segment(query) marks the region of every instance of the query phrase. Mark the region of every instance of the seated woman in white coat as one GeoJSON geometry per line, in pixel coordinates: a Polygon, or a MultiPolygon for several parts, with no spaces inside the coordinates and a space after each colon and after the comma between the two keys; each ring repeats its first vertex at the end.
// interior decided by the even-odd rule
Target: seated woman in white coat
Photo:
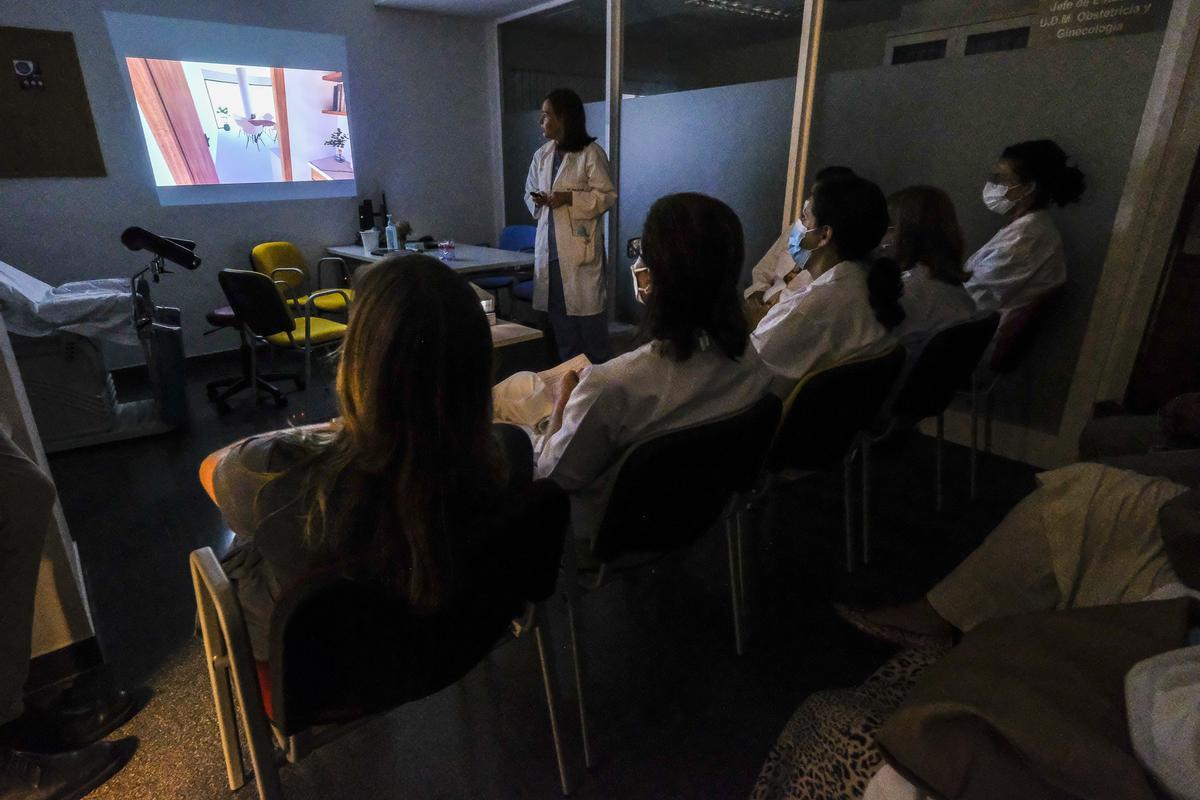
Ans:
{"type": "Polygon", "coordinates": [[[606,153],[587,131],[584,106],[579,96],[571,89],[555,89],[543,100],[540,124],[547,142],[533,156],[526,182],[526,204],[537,223],[535,243],[533,308],[548,312],[560,358],[565,361],[583,352],[593,364],[605,361],[610,355],[606,308],[605,253],[602,217],[617,200],[606,153]]]}
{"type": "MultiPolygon", "coordinates": [[[[809,280],[807,275],[793,257],[800,222],[798,219],[795,224],[784,231],[766,253],[752,269],[751,282],[744,292],[748,315],[753,324],[757,324],[772,306],[776,304],[785,290],[798,291],[807,286],[809,280]]],[[[816,173],[814,184],[826,180],[856,176],[849,167],[835,165],[823,168],[816,173]]]]}
{"type": "Polygon", "coordinates": [[[645,437],[710,420],[748,408],[766,393],[769,376],[748,340],[748,326],[743,314],[738,286],[744,259],[743,231],[737,215],[721,201],[699,194],[677,194],[661,198],[652,205],[643,227],[642,255],[633,266],[636,296],[647,305],[642,329],[649,341],[631,352],[564,377],[536,468],[538,477],[549,477],[572,494],[572,518],[576,536],[590,539],[602,519],[604,494],[615,476],[613,468],[626,448],[645,437]]]}
{"type": "Polygon", "coordinates": [[[750,336],[754,349],[781,383],[793,384],[810,373],[852,358],[881,354],[897,344],[893,331],[905,317],[900,302],[902,287],[899,267],[893,260],[872,258],[888,227],[887,203],[877,185],[856,176],[817,183],[802,213],[796,258],[812,276],[812,282],[804,291],[787,293],[765,316],[750,336]]]}
{"type": "Polygon", "coordinates": [[[967,260],[966,270],[971,274],[965,285],[979,309],[1006,311],[1032,304],[1066,282],[1067,276],[1061,236],[1048,210],[1051,203],[1061,206],[1078,201],[1085,188],[1084,174],[1069,164],[1067,154],[1052,140],[1034,140],[1006,147],[982,193],[984,204],[992,211],[1005,217],[1009,222],[967,260]]]}
{"type": "Polygon", "coordinates": [[[894,193],[887,199],[891,225],[881,248],[898,263],[903,272],[904,292],[900,301],[906,316],[894,332],[912,357],[932,334],[945,327],[967,320],[975,313],[975,302],[962,285],[969,275],[962,268],[964,246],[953,203],[945,191],[929,186],[911,186],[894,193]]]}

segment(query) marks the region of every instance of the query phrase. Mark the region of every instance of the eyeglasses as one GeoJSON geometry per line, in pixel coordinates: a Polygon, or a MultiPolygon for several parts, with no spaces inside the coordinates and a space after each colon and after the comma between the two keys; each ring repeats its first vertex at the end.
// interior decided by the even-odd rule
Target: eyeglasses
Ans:
{"type": "Polygon", "coordinates": [[[636,237],[628,240],[627,243],[627,257],[635,260],[641,257],[642,253],[642,237],[636,237]]]}

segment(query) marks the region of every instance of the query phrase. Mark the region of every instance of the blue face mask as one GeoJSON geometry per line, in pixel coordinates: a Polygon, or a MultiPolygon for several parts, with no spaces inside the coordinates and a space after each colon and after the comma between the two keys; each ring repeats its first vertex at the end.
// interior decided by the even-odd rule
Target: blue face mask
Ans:
{"type": "Polygon", "coordinates": [[[792,258],[796,265],[802,268],[805,266],[813,251],[804,247],[802,241],[809,231],[801,220],[797,219],[789,235],[788,244],[788,250],[792,258]]]}

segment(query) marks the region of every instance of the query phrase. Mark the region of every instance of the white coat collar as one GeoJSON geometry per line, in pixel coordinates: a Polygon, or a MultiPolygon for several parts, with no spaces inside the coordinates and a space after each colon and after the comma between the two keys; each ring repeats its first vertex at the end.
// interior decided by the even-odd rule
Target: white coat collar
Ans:
{"type": "Polygon", "coordinates": [[[847,260],[840,262],[812,281],[809,288],[829,284],[849,278],[853,278],[864,274],[863,263],[847,260]]]}

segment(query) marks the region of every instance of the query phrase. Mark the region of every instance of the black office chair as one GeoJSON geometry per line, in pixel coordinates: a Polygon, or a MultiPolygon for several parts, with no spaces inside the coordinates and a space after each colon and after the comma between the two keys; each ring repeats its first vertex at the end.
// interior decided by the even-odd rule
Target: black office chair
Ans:
{"type": "MultiPolygon", "coordinates": [[[[915,356],[895,393],[885,408],[871,440],[878,442],[899,428],[911,428],[924,419],[936,416],[936,509],[940,512],[943,507],[943,469],[944,415],[959,388],[969,381],[997,328],[1001,314],[994,311],[978,313],[966,321],[949,326],[935,333],[915,356]]],[[[975,497],[976,455],[972,448],[970,468],[970,497],[975,497]]],[[[864,521],[864,560],[870,550],[864,521]]],[[[863,453],[869,458],[869,443],[863,453]]]]}
{"type": "MultiPolygon", "coordinates": [[[[292,380],[299,390],[305,386],[303,373],[286,373],[280,372],[260,373],[256,371],[251,343],[242,325],[228,305],[211,310],[205,317],[211,328],[204,332],[205,336],[226,328],[237,329],[240,342],[239,349],[241,374],[211,381],[205,386],[208,399],[215,404],[219,413],[230,412],[229,398],[253,386],[272,397],[278,407],[286,406],[287,399],[283,392],[272,381],[292,380]]],[[[256,390],[255,397],[257,402],[258,394],[256,390]]]]}
{"type": "Polygon", "coordinates": [[[570,517],[566,493],[546,480],[534,484],[537,526],[519,551],[516,544],[473,584],[474,591],[460,603],[433,614],[415,612],[378,581],[362,577],[346,565],[330,568],[283,592],[272,615],[268,692],[261,687],[237,595],[210,547],[192,552],[190,564],[229,786],[235,792],[246,780],[237,726],[239,710],[260,800],[283,798],[278,762],[296,763],[312,751],[350,731],[377,715],[455,684],[509,636],[535,635],[563,794],[570,792],[537,605],[553,593],[561,560],[563,538],[570,517]]]}
{"type": "MultiPolygon", "coordinates": [[[[694,543],[724,517],[731,576],[731,592],[737,653],[742,651],[741,624],[744,589],[741,585],[742,572],[738,562],[740,526],[733,527],[734,497],[754,486],[779,417],[780,401],[769,394],[744,411],[715,420],[650,437],[627,448],[615,467],[617,475],[606,503],[605,512],[590,549],[590,559],[598,570],[590,589],[598,588],[615,574],[694,543]]],[[[567,600],[586,762],[591,766],[573,607],[569,591],[567,600]]]]}
{"type": "MultiPolygon", "coordinates": [[[[768,480],[749,500],[750,505],[760,502],[773,487],[834,467],[840,460],[843,466],[846,542],[846,569],[851,570],[855,562],[853,538],[854,532],[852,507],[853,487],[853,463],[861,444],[861,434],[871,426],[903,367],[905,356],[904,347],[896,346],[882,355],[845,362],[807,376],[792,391],[784,406],[784,415],[767,460],[768,480]]],[[[863,516],[865,521],[869,513],[869,479],[864,468],[863,479],[863,516]]]]}
{"type": "Polygon", "coordinates": [[[311,381],[311,356],[314,351],[339,346],[346,331],[345,324],[316,315],[322,298],[339,294],[347,304],[351,301],[344,289],[330,289],[309,293],[302,305],[291,298],[284,300],[291,290],[287,284],[256,271],[225,269],[218,274],[219,283],[249,345],[251,386],[262,388],[257,379],[256,350],[250,333],[276,348],[303,352],[305,362],[303,383],[297,382],[298,387],[307,391],[311,381]],[[293,309],[303,315],[293,317],[293,309]]]}

